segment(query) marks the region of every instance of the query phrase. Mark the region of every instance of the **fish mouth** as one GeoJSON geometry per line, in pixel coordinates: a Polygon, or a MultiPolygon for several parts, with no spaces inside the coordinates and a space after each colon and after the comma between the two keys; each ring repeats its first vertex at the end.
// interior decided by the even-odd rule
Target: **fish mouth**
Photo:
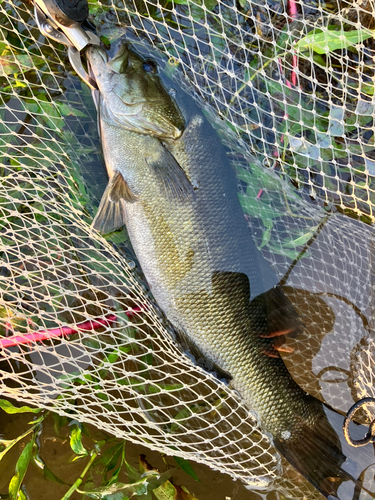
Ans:
{"type": "Polygon", "coordinates": [[[97,46],[91,45],[86,49],[86,58],[87,70],[89,77],[97,83],[97,79],[98,73],[96,76],[94,70],[94,66],[99,66],[106,65],[109,59],[105,51],[101,48],[97,46]]]}

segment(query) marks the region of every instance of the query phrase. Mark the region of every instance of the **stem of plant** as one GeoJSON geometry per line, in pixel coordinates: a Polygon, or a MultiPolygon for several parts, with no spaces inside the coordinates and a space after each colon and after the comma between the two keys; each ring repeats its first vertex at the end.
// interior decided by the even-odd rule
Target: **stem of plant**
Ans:
{"type": "Polygon", "coordinates": [[[98,455],[98,453],[94,452],[93,453],[90,459],[90,460],[79,477],[74,483],[68,491],[62,498],[61,500],[68,500],[71,496],[79,487],[82,484],[84,477],[88,471],[94,461],[98,455]]]}
{"type": "MultiPolygon", "coordinates": [[[[254,80],[257,75],[272,62],[277,61],[277,59],[285,56],[289,54],[289,52],[285,52],[281,54],[278,54],[274,57],[269,59],[268,61],[264,63],[262,67],[255,71],[251,77],[249,78],[249,82],[254,80]]],[[[244,89],[248,86],[248,82],[245,82],[240,88],[239,90],[235,92],[231,99],[229,104],[233,104],[234,101],[244,89]]]]}
{"type": "Polygon", "coordinates": [[[8,443],[4,449],[0,454],[0,461],[6,453],[17,443],[23,439],[25,437],[33,432],[35,432],[34,431],[36,427],[33,427],[27,431],[13,440],[8,443]]]}

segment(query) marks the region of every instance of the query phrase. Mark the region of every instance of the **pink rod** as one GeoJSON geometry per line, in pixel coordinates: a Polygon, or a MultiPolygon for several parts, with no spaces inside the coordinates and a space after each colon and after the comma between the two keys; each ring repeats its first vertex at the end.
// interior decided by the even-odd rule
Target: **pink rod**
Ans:
{"type": "Polygon", "coordinates": [[[292,85],[295,86],[297,86],[297,76],[296,71],[298,64],[298,60],[297,55],[293,55],[293,70],[291,74],[292,85]]]}
{"type": "MultiPolygon", "coordinates": [[[[93,320],[88,320],[73,327],[63,326],[63,327],[46,330],[41,330],[36,332],[23,335],[17,335],[0,339],[0,345],[4,348],[16,346],[21,344],[25,344],[47,340],[52,338],[71,335],[77,333],[80,331],[89,331],[98,329],[103,326],[109,326],[116,321],[117,317],[113,314],[105,317],[105,318],[93,320]]],[[[133,311],[132,310],[128,315],[132,315],[133,311]]]]}
{"type": "MultiPolygon", "coordinates": [[[[289,14],[293,20],[297,18],[298,14],[297,4],[295,0],[289,0],[288,5],[289,14]]],[[[297,55],[293,55],[293,69],[291,75],[292,84],[295,88],[297,85],[297,76],[296,71],[298,64],[298,62],[297,55]]]]}
{"type": "MultiPolygon", "coordinates": [[[[88,320],[73,327],[63,326],[63,327],[46,330],[43,330],[23,335],[16,335],[4,338],[0,338],[0,346],[4,348],[16,346],[21,344],[25,344],[47,340],[52,338],[66,336],[78,333],[78,331],[87,331],[96,330],[103,326],[109,326],[117,320],[116,316],[113,314],[105,317],[105,318],[93,320],[88,320]]],[[[140,306],[137,306],[126,312],[126,315],[130,317],[137,313],[144,311],[147,307],[145,304],[140,306]]]]}
{"type": "Polygon", "coordinates": [[[297,8],[297,3],[293,0],[289,0],[289,13],[292,18],[296,18],[298,13],[297,8]]]}

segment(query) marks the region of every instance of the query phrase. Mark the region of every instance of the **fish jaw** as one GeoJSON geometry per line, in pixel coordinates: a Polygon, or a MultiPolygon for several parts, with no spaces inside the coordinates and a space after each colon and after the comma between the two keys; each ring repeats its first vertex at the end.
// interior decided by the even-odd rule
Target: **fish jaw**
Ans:
{"type": "Polygon", "coordinates": [[[101,109],[101,118],[110,125],[123,128],[130,131],[159,138],[177,140],[182,134],[185,127],[185,120],[180,110],[172,97],[165,89],[158,75],[150,71],[150,64],[140,56],[131,50],[127,44],[122,44],[114,57],[109,62],[107,55],[104,50],[96,46],[90,46],[86,51],[90,75],[96,82],[99,89],[102,104],[101,109]]]}

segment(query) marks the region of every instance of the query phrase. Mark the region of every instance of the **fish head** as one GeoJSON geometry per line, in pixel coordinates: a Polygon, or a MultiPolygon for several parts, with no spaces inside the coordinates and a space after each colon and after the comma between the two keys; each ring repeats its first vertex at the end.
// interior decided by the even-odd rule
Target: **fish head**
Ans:
{"type": "Polygon", "coordinates": [[[160,138],[177,139],[181,136],[185,126],[185,119],[173,98],[165,89],[158,73],[157,63],[152,59],[146,59],[136,53],[128,44],[124,43],[119,48],[114,57],[110,61],[104,50],[97,46],[90,46],[87,50],[88,66],[90,74],[96,81],[100,95],[100,101],[101,117],[112,125],[136,132],[160,138]]]}

